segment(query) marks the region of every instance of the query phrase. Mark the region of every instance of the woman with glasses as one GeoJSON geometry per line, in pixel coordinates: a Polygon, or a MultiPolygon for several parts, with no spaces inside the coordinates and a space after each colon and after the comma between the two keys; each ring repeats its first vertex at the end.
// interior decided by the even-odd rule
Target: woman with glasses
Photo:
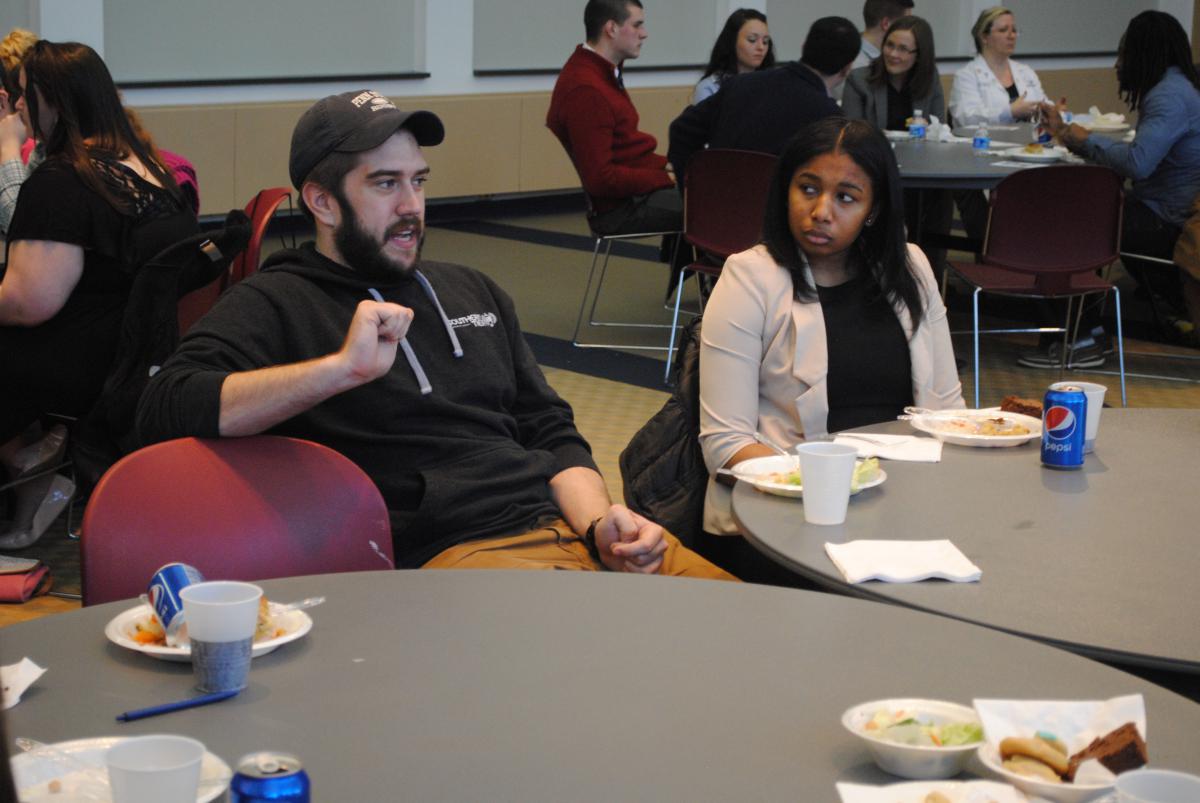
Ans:
{"type": "Polygon", "coordinates": [[[926,117],[933,115],[944,119],[944,98],[936,67],[936,58],[932,29],[923,18],[905,15],[891,24],[882,43],[881,54],[869,66],[856,69],[848,77],[843,98],[843,111],[850,119],[864,119],[882,129],[904,131],[915,110],[921,110],[926,117]]]}
{"type": "Polygon", "coordinates": [[[1029,67],[1012,59],[1018,34],[1013,12],[1004,7],[996,6],[983,11],[971,30],[978,55],[956,73],[951,92],[950,113],[955,125],[970,126],[985,122],[1009,123],[1031,119],[1046,97],[1036,73],[1029,67]]]}
{"type": "MultiPolygon", "coordinates": [[[[843,111],[848,118],[866,120],[885,130],[907,130],[909,120],[917,109],[926,117],[933,115],[944,120],[944,96],[936,68],[936,56],[932,30],[928,22],[918,16],[904,16],[892,23],[883,40],[880,55],[867,66],[852,71],[847,81],[843,99],[843,111]]],[[[909,240],[919,241],[922,232],[948,234],[952,215],[950,195],[945,190],[904,190],[903,195],[909,240]]],[[[928,256],[939,281],[944,268],[945,251],[930,251],[928,256]]]]}

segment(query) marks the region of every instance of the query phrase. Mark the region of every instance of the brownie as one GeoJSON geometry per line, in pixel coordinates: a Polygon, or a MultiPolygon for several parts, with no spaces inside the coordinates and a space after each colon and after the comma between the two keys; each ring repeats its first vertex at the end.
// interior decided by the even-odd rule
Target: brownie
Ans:
{"type": "Polygon", "coordinates": [[[1035,399],[1031,399],[1021,398],[1014,395],[1005,396],[1001,403],[1000,409],[1005,412],[1024,414],[1036,418],[1041,419],[1043,414],[1043,403],[1035,399]]]}
{"type": "Polygon", "coordinates": [[[1109,733],[1092,741],[1088,746],[1070,757],[1067,778],[1073,780],[1079,764],[1088,759],[1095,759],[1116,775],[1148,764],[1148,757],[1146,745],[1133,722],[1129,722],[1109,733]]]}

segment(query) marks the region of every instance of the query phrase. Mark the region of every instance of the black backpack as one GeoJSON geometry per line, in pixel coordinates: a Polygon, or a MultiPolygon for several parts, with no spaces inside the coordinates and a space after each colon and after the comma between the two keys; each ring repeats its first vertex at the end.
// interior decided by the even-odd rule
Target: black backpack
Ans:
{"type": "Polygon", "coordinates": [[[704,501],[709,476],[699,443],[699,336],[702,320],[698,317],[683,329],[677,353],[675,390],[662,408],[635,434],[619,458],[625,502],[628,507],[669,530],[687,547],[693,547],[697,536],[702,530],[704,501]]]}

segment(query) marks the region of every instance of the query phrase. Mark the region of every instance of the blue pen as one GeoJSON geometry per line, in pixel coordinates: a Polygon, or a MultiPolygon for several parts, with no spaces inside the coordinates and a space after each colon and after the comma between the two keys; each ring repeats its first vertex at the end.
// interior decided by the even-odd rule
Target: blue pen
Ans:
{"type": "Polygon", "coordinates": [[[181,710],[197,707],[226,700],[238,694],[240,690],[231,690],[207,694],[188,699],[126,712],[118,715],[115,720],[126,722],[133,721],[181,710]]]}

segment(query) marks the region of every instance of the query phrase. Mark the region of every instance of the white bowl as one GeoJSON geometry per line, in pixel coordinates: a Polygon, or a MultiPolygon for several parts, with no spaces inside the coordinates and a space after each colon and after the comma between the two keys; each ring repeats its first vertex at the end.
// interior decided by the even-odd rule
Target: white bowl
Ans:
{"type": "Polygon", "coordinates": [[[978,755],[985,767],[1006,781],[1027,794],[1058,803],[1081,803],[1104,798],[1113,788],[1113,782],[1102,784],[1053,783],[1012,772],[1003,767],[997,748],[986,743],[978,748],[978,755]]]}
{"type": "Polygon", "coordinates": [[[842,715],[842,725],[865,742],[876,764],[884,771],[904,778],[920,780],[949,778],[961,772],[972,753],[979,747],[978,743],[947,747],[906,745],[877,737],[864,729],[877,711],[911,711],[917,718],[939,724],[978,722],[978,717],[972,708],[949,702],[925,699],[905,699],[897,698],[867,702],[851,707],[842,715]]]}

